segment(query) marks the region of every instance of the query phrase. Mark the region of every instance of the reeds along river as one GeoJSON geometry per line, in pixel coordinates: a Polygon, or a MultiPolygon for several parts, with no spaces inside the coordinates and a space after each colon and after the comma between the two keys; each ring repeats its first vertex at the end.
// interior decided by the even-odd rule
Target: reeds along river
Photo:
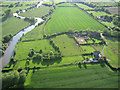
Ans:
{"type": "MultiPolygon", "coordinates": [[[[26,28],[23,30],[22,30],[14,36],[13,36],[12,40],[11,40],[9,45],[7,49],[5,51],[4,56],[1,57],[0,60],[1,61],[0,66],[2,68],[4,68],[10,61],[11,56],[14,55],[14,51],[15,45],[16,45],[18,41],[23,35],[24,33],[24,35],[32,30],[37,26],[38,26],[38,24],[44,21],[44,20],[38,17],[34,17],[35,20],[36,18],[37,22],[33,25],[31,25],[26,28]]],[[[13,13],[13,16],[18,17],[22,19],[23,19],[26,17],[20,16],[16,13],[13,13]]],[[[42,1],[39,3],[38,2],[37,8],[42,5],[42,3],[46,0],[42,1]]]]}

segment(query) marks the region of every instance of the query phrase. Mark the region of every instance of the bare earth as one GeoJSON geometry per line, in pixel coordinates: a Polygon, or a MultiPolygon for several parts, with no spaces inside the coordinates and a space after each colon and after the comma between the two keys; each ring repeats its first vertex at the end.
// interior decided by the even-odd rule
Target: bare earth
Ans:
{"type": "Polygon", "coordinates": [[[75,37],[79,43],[79,44],[83,44],[87,43],[83,37],[75,37]]]}

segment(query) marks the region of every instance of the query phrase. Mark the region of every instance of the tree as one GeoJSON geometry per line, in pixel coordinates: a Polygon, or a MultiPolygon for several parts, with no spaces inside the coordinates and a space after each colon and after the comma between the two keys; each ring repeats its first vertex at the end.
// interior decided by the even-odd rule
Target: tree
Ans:
{"type": "Polygon", "coordinates": [[[53,51],[50,51],[50,55],[53,55],[54,54],[53,51]]]}
{"type": "Polygon", "coordinates": [[[42,58],[42,54],[37,53],[36,55],[36,59],[39,60],[43,59],[42,58]]]}
{"type": "Polygon", "coordinates": [[[2,76],[2,86],[3,88],[7,88],[15,85],[18,84],[19,80],[19,75],[18,71],[14,70],[16,71],[11,71],[7,73],[3,73],[2,76]]]}
{"type": "Polygon", "coordinates": [[[42,50],[40,50],[39,52],[41,55],[42,51],[42,50]]]}
{"type": "Polygon", "coordinates": [[[24,84],[24,83],[26,79],[26,75],[27,71],[26,70],[22,70],[19,75],[20,76],[19,79],[19,84],[24,84]]]}

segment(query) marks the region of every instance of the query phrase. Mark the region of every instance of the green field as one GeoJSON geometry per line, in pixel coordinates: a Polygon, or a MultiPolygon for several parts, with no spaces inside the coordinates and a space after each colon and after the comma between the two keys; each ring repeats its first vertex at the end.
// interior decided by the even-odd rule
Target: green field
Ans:
{"type": "Polygon", "coordinates": [[[82,48],[83,54],[88,53],[94,52],[95,50],[92,46],[88,45],[90,46],[79,46],[82,48]]]}
{"type": "Polygon", "coordinates": [[[107,38],[106,41],[107,39],[108,46],[105,47],[104,51],[104,55],[109,59],[110,59],[109,63],[113,65],[112,66],[116,67],[120,66],[120,63],[118,61],[120,57],[120,49],[119,51],[118,46],[120,46],[120,43],[116,40],[113,38],[107,38]]]}
{"type": "Polygon", "coordinates": [[[29,8],[36,5],[38,3],[36,2],[20,2],[18,5],[20,6],[16,7],[15,8],[16,4],[14,4],[18,2],[13,1],[15,2],[11,2],[7,1],[8,2],[2,2],[1,5],[9,5],[10,6],[12,3],[13,7],[9,8],[9,7],[2,7],[2,14],[8,9],[10,9],[12,13],[13,13],[20,10],[20,9],[25,10],[23,9],[29,8]],[[21,5],[22,5],[22,6],[21,7],[21,5]]]}
{"type": "Polygon", "coordinates": [[[81,8],[85,9],[83,10],[93,9],[93,8],[88,6],[81,3],[74,3],[81,8]]]}
{"type": "Polygon", "coordinates": [[[13,35],[17,34],[19,31],[26,27],[30,25],[30,23],[26,22],[25,23],[23,19],[19,19],[15,17],[11,16],[11,17],[7,19],[7,20],[2,23],[2,36],[3,36],[7,35],[11,33],[13,35]]]}
{"type": "Polygon", "coordinates": [[[88,13],[92,13],[94,17],[95,16],[100,16],[98,17],[102,16],[106,16],[104,15],[110,16],[112,15],[105,13],[107,12],[97,11],[87,11],[88,13]]]}
{"type": "Polygon", "coordinates": [[[107,26],[116,26],[112,23],[114,22],[106,22],[102,21],[101,23],[105,24],[107,26]]]}
{"type": "Polygon", "coordinates": [[[74,66],[61,67],[55,68],[49,68],[38,70],[36,70],[33,74],[33,70],[30,70],[28,74],[27,79],[24,85],[26,86],[23,88],[118,88],[118,76],[114,73],[109,71],[108,68],[104,67],[102,67],[99,65],[95,65],[91,66],[87,65],[87,69],[86,70],[82,64],[81,69],[80,69],[78,65],[77,67],[76,65],[74,66]]]}
{"type": "Polygon", "coordinates": [[[23,59],[27,59],[28,54],[30,50],[30,49],[34,49],[35,51],[39,52],[40,48],[41,50],[42,48],[43,54],[49,53],[51,51],[55,52],[55,51],[51,45],[49,44],[49,40],[36,40],[36,41],[22,42],[21,42],[17,45],[15,58],[18,60],[23,59]]]}
{"type": "Polygon", "coordinates": [[[33,17],[31,18],[36,17],[41,17],[47,14],[49,14],[49,10],[53,7],[50,7],[42,5],[43,6],[41,6],[38,8],[34,8],[24,13],[19,14],[22,16],[29,17],[33,17]]]}
{"type": "Polygon", "coordinates": [[[62,36],[57,36],[57,37],[52,39],[56,46],[57,45],[59,47],[61,52],[63,56],[69,56],[80,55],[82,52],[81,48],[78,46],[77,46],[75,41],[71,38],[70,38],[66,35],[60,35],[62,36]]]}
{"type": "Polygon", "coordinates": [[[57,7],[55,11],[53,13],[50,22],[49,20],[46,26],[46,30],[47,32],[45,33],[50,34],[58,32],[64,32],[72,29],[73,30],[81,31],[84,30],[88,29],[95,30],[102,30],[106,28],[91,17],[85,13],[81,10],[75,7],[57,7]]]}
{"type": "Polygon", "coordinates": [[[44,35],[43,30],[44,24],[41,25],[35,28],[31,31],[26,34],[25,35],[22,39],[22,41],[27,40],[34,40],[38,39],[43,38],[43,33],[44,35]]]}

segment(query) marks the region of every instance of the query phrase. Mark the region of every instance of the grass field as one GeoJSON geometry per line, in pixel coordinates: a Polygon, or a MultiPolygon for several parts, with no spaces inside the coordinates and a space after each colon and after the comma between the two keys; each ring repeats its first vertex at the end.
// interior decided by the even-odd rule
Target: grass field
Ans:
{"type": "Polygon", "coordinates": [[[73,4],[69,3],[63,3],[61,4],[56,5],[58,6],[75,6],[73,4]]]}
{"type": "Polygon", "coordinates": [[[16,1],[12,2],[6,1],[8,2],[2,2],[1,5],[9,5],[9,7],[12,3],[13,7],[10,8],[6,7],[2,7],[2,13],[4,13],[7,9],[11,9],[11,11],[12,13],[17,11],[21,9],[23,10],[30,7],[37,5],[37,2],[21,2],[17,5],[20,5],[18,7],[14,7],[16,6],[15,3],[18,3],[16,1]],[[22,6],[21,7],[21,5],[22,5],[22,6]]]}
{"type": "Polygon", "coordinates": [[[18,60],[22,59],[26,59],[30,50],[30,49],[34,49],[35,51],[39,51],[41,48],[43,52],[43,54],[49,53],[51,51],[55,52],[55,51],[51,45],[50,45],[48,40],[36,40],[36,41],[22,42],[21,42],[17,45],[15,58],[18,60]]]}
{"type": "Polygon", "coordinates": [[[2,36],[7,35],[11,33],[12,35],[16,34],[21,30],[26,27],[30,25],[30,23],[26,22],[24,22],[24,20],[16,18],[12,16],[11,17],[7,19],[7,20],[2,23],[2,36]]]}
{"type": "Polygon", "coordinates": [[[112,23],[114,22],[106,22],[102,21],[101,23],[105,24],[107,26],[116,26],[112,23]]]}
{"type": "Polygon", "coordinates": [[[98,17],[102,16],[106,16],[105,15],[111,16],[112,15],[105,13],[107,12],[97,11],[87,11],[88,13],[92,13],[94,17],[95,16],[100,16],[98,17]]]}
{"type": "Polygon", "coordinates": [[[120,49],[119,51],[118,46],[120,46],[120,43],[113,38],[107,38],[106,41],[107,39],[108,46],[106,46],[106,48],[104,50],[104,55],[109,59],[110,59],[109,63],[113,65],[112,66],[116,67],[120,66],[120,63],[118,61],[120,57],[120,49]]]}
{"type": "Polygon", "coordinates": [[[75,41],[71,38],[70,38],[66,35],[60,35],[62,36],[57,36],[57,37],[52,39],[56,46],[57,45],[59,47],[61,52],[63,56],[69,56],[80,55],[82,52],[81,48],[78,46],[77,46],[75,41]]]}
{"type": "Polygon", "coordinates": [[[46,26],[47,34],[51,34],[57,32],[64,32],[69,30],[70,29],[79,31],[82,30],[90,29],[93,30],[102,30],[106,28],[91,17],[85,13],[81,10],[75,7],[57,7],[55,11],[53,13],[50,22],[49,20],[46,26]]]}
{"type": "Polygon", "coordinates": [[[19,14],[22,16],[29,17],[41,17],[47,14],[49,14],[49,10],[53,7],[50,7],[42,5],[43,6],[38,7],[40,8],[35,8],[28,11],[24,13],[19,14]]]}
{"type": "Polygon", "coordinates": [[[27,77],[27,80],[24,85],[25,85],[25,88],[118,88],[118,76],[116,74],[109,71],[108,68],[104,67],[102,67],[99,65],[93,65],[91,66],[87,65],[87,69],[86,70],[82,64],[81,69],[77,65],[75,66],[62,67],[54,68],[49,68],[38,70],[37,69],[34,73],[32,72],[34,71],[30,70],[27,77]]]}
{"type": "Polygon", "coordinates": [[[80,46],[82,49],[83,54],[88,53],[94,52],[95,50],[92,46],[88,45],[90,46],[80,46]]]}
{"type": "Polygon", "coordinates": [[[88,6],[81,3],[74,3],[77,5],[81,8],[85,9],[83,10],[93,9],[93,8],[88,6]]]}
{"type": "Polygon", "coordinates": [[[25,35],[22,39],[22,41],[27,40],[34,40],[38,39],[43,38],[43,33],[44,35],[43,30],[44,24],[41,25],[35,28],[31,31],[26,34],[25,35]]]}

